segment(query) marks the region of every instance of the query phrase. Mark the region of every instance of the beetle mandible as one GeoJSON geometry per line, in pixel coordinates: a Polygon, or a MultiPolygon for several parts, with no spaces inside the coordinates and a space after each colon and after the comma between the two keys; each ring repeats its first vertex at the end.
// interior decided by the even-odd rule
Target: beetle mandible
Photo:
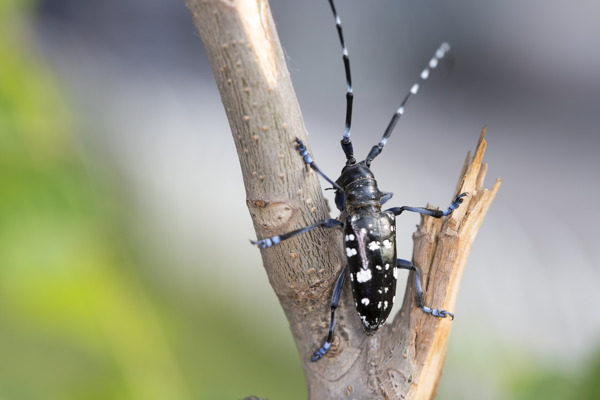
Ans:
{"type": "Polygon", "coordinates": [[[261,248],[268,248],[290,238],[319,227],[326,228],[343,227],[344,247],[348,263],[337,279],[332,296],[330,325],[327,338],[323,344],[312,356],[312,362],[321,359],[330,348],[333,340],[335,315],[345,278],[349,274],[356,309],[367,335],[374,334],[386,321],[394,303],[398,269],[413,270],[417,304],[424,312],[436,317],[455,317],[451,312],[429,307],[424,304],[422,288],[418,269],[411,261],[398,259],[396,253],[395,217],[403,212],[408,211],[439,218],[449,215],[461,204],[466,193],[458,194],[445,211],[418,207],[395,207],[382,211],[382,205],[392,197],[392,193],[380,191],[370,167],[372,161],[380,154],[409,101],[419,91],[419,82],[426,80],[451,47],[443,42],[420,75],[420,81],[413,85],[394,114],[378,144],[372,147],[366,158],[358,163],[355,159],[350,134],[352,115],[353,94],[349,58],[343,35],[341,21],[337,13],[333,0],[329,0],[341,45],[347,85],[345,130],[341,144],[347,160],[339,178],[334,182],[318,168],[301,140],[296,138],[296,148],[305,163],[331,184],[335,191],[335,205],[342,213],[343,221],[330,218],[293,231],[251,242],[261,248]]]}

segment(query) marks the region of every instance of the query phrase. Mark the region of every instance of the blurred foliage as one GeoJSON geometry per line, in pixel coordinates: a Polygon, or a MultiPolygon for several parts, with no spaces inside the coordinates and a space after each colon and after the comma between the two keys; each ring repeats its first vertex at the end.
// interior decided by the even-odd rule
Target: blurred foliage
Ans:
{"type": "Polygon", "coordinates": [[[550,363],[542,364],[539,360],[520,363],[518,368],[513,369],[507,376],[506,391],[511,394],[511,398],[517,400],[587,400],[600,399],[600,350],[592,353],[589,362],[575,368],[563,365],[558,365],[550,363]]]}
{"type": "Polygon", "coordinates": [[[189,391],[159,329],[157,318],[142,290],[129,273],[127,257],[119,249],[119,237],[114,235],[86,169],[79,158],[70,115],[53,78],[32,46],[33,41],[22,14],[4,2],[3,7],[0,41],[0,323],[2,363],[0,377],[1,393],[7,398],[82,399],[105,398],[190,398],[189,391]]]}
{"type": "Polygon", "coordinates": [[[569,399],[578,400],[585,400],[600,399],[600,348],[599,346],[589,361],[587,365],[584,365],[583,373],[581,374],[582,378],[577,380],[573,395],[569,399]]]}
{"type": "Polygon", "coordinates": [[[223,318],[232,311],[224,304],[212,304],[202,309],[180,307],[175,310],[144,282],[136,253],[119,224],[116,193],[87,166],[76,130],[77,125],[55,78],[36,48],[35,36],[30,25],[32,2],[0,1],[0,399],[144,399],[233,399],[253,394],[292,398],[291,392],[306,397],[298,358],[288,344],[269,343],[263,338],[249,335],[236,324],[236,314],[223,318]]]}
{"type": "Polygon", "coordinates": [[[475,332],[457,345],[456,341],[451,340],[448,356],[436,399],[487,400],[585,400],[600,399],[600,347],[596,344],[591,345],[590,357],[586,362],[578,363],[572,360],[562,360],[553,354],[538,354],[530,349],[517,347],[508,342],[500,342],[497,338],[493,338],[493,332],[475,332]],[[486,356],[481,358],[482,350],[486,356]]]}

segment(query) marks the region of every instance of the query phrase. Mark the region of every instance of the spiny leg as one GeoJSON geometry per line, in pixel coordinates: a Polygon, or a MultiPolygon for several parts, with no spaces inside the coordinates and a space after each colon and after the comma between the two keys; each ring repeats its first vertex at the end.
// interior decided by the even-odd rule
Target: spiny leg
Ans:
{"type": "Polygon", "coordinates": [[[318,361],[320,359],[327,353],[331,346],[333,339],[334,330],[335,312],[338,306],[340,297],[344,282],[347,271],[347,266],[341,273],[336,282],[331,302],[331,314],[329,332],[326,340],[322,346],[314,353],[311,359],[312,362],[318,361]]]}
{"type": "Polygon", "coordinates": [[[334,16],[338,33],[340,43],[342,48],[342,52],[347,86],[346,101],[346,106],[345,129],[344,135],[341,141],[342,148],[347,158],[347,165],[354,164],[356,161],[353,154],[353,148],[350,137],[351,122],[352,118],[353,94],[352,83],[349,58],[347,49],[345,43],[342,28],[341,21],[335,7],[333,0],[329,0],[332,12],[334,16]]]}
{"type": "Polygon", "coordinates": [[[296,146],[297,150],[302,157],[305,163],[326,180],[337,190],[343,192],[343,189],[320,170],[320,169],[316,164],[308,152],[308,151],[303,143],[299,138],[295,138],[296,146]]]}
{"type": "Polygon", "coordinates": [[[449,215],[463,202],[463,197],[467,195],[466,191],[456,196],[449,206],[445,211],[439,210],[435,210],[426,208],[405,206],[401,207],[394,207],[387,210],[393,213],[397,216],[401,214],[404,211],[409,211],[438,218],[449,215]]]}
{"type": "Polygon", "coordinates": [[[250,240],[252,244],[260,247],[261,248],[267,248],[277,244],[292,237],[309,231],[313,229],[318,227],[331,228],[338,226],[342,226],[343,223],[335,219],[326,219],[305,227],[279,235],[274,236],[255,241],[250,240]]]}
{"type": "Polygon", "coordinates": [[[415,286],[418,306],[426,313],[430,314],[433,316],[443,318],[449,316],[454,320],[454,314],[444,310],[440,310],[432,308],[425,306],[423,298],[423,292],[421,284],[420,277],[418,270],[414,264],[410,261],[401,259],[397,259],[397,267],[403,269],[411,270],[414,272],[415,282],[415,286]]]}
{"type": "Polygon", "coordinates": [[[405,97],[389,123],[380,142],[372,148],[365,160],[367,166],[370,166],[372,160],[379,155],[389,139],[396,124],[403,114],[405,107],[413,96],[417,94],[419,87],[419,82],[424,81],[428,78],[431,70],[436,68],[439,62],[446,54],[451,49],[448,43],[444,42],[437,50],[426,68],[421,72],[419,81],[413,85],[405,97]]]}

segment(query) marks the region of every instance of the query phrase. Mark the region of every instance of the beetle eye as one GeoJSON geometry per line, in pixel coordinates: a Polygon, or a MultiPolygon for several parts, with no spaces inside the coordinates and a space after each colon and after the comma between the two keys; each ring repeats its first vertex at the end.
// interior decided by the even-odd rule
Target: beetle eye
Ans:
{"type": "Polygon", "coordinates": [[[345,196],[343,192],[339,190],[336,190],[335,201],[336,206],[340,212],[341,211],[344,209],[345,200],[345,196]]]}

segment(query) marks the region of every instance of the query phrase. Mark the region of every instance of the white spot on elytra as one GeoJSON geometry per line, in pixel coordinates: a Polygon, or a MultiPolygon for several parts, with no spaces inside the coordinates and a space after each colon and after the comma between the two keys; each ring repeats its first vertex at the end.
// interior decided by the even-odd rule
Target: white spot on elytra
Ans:
{"type": "Polygon", "coordinates": [[[385,264],[385,270],[388,270],[390,266],[389,264],[385,264]]]}
{"type": "Polygon", "coordinates": [[[397,280],[398,275],[397,270],[398,270],[395,266],[393,269],[394,280],[395,279],[397,280]]]}
{"type": "Polygon", "coordinates": [[[345,239],[347,240],[345,241],[353,241],[355,240],[355,236],[352,234],[348,234],[350,235],[346,235],[345,239]]]}
{"type": "Polygon", "coordinates": [[[382,302],[380,302],[382,301],[378,302],[377,308],[380,309],[382,305],[382,302]]]}
{"type": "Polygon", "coordinates": [[[350,276],[350,280],[353,281],[354,281],[354,274],[351,273],[350,276]]]}
{"type": "Polygon", "coordinates": [[[382,270],[382,267],[379,265],[377,265],[376,268],[378,270],[382,270]]]}
{"type": "Polygon", "coordinates": [[[386,288],[385,286],[384,291],[386,294],[389,290],[389,288],[387,287],[386,288]]]}
{"type": "Polygon", "coordinates": [[[386,240],[383,241],[383,243],[384,247],[389,249],[389,248],[393,247],[391,246],[391,242],[390,241],[386,239],[386,240]]]}
{"type": "Polygon", "coordinates": [[[347,257],[352,257],[352,256],[357,254],[357,250],[355,249],[354,249],[347,247],[346,249],[347,257]]]}
{"type": "Polygon", "coordinates": [[[380,246],[379,242],[373,241],[368,244],[368,248],[372,251],[374,251],[380,248],[380,246]]]}
{"type": "Polygon", "coordinates": [[[367,298],[363,298],[361,301],[361,303],[365,305],[366,307],[370,302],[371,301],[367,298]]]}
{"type": "Polygon", "coordinates": [[[361,283],[369,281],[372,277],[372,273],[370,269],[365,269],[367,270],[362,270],[356,273],[357,282],[361,283]]]}
{"type": "Polygon", "coordinates": [[[392,303],[395,303],[395,296],[393,296],[392,301],[392,303]]]}
{"type": "Polygon", "coordinates": [[[384,310],[387,309],[388,305],[388,301],[384,301],[384,310]]]}

